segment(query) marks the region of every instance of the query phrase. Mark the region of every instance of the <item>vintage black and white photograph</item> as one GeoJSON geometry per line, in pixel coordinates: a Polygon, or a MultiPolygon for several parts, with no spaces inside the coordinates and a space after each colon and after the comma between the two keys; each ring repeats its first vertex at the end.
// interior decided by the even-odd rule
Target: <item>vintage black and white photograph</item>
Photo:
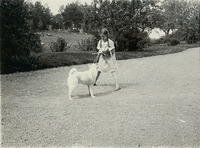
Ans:
{"type": "Polygon", "coordinates": [[[93,148],[100,147],[135,147],[155,148],[180,147],[195,148],[200,147],[200,10],[200,0],[195,0],[0,0],[0,51],[1,60],[0,64],[1,100],[1,147],[36,147],[67,147],[78,148],[89,147],[93,148]]]}

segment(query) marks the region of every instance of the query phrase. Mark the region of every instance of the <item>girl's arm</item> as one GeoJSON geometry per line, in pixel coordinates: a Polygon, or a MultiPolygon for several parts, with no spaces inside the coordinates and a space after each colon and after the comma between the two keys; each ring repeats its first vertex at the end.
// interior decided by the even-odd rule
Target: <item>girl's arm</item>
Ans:
{"type": "Polygon", "coordinates": [[[115,52],[115,48],[114,48],[110,51],[111,53],[112,56],[115,52]]]}
{"type": "Polygon", "coordinates": [[[110,52],[112,56],[115,52],[115,48],[114,43],[112,40],[109,40],[109,47],[108,49],[110,52]]]}
{"type": "Polygon", "coordinates": [[[97,45],[98,53],[98,60],[99,58],[102,53],[102,47],[101,49],[100,44],[101,40],[100,40],[97,45]]]}
{"type": "Polygon", "coordinates": [[[100,45],[100,41],[102,40],[100,40],[97,45],[98,54],[102,52],[101,46],[100,45]]]}

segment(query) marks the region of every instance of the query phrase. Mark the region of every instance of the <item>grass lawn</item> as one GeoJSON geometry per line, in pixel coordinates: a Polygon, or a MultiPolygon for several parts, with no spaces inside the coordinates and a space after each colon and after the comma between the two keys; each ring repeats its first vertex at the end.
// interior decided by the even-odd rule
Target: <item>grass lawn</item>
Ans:
{"type": "MultiPolygon", "coordinates": [[[[38,60],[32,68],[32,70],[36,70],[64,66],[78,65],[83,64],[92,63],[96,57],[97,53],[96,51],[83,51],[78,45],[76,40],[80,41],[83,39],[87,39],[93,36],[92,35],[75,33],[74,33],[52,32],[46,32],[41,38],[41,40],[44,44],[44,51],[41,53],[35,55],[38,56],[38,60]],[[66,50],[68,51],[62,52],[52,52],[50,48],[49,43],[53,41],[56,41],[58,37],[61,37],[65,39],[71,45],[69,49],[66,50]]],[[[167,46],[166,44],[162,45],[160,44],[151,46],[141,51],[127,52],[116,52],[116,56],[117,60],[123,60],[136,58],[140,58],[152,56],[170,54],[180,52],[185,50],[189,48],[198,47],[199,47],[199,44],[183,44],[183,43],[176,46],[167,46]]],[[[12,73],[18,71],[28,71],[29,67],[20,66],[18,64],[18,67],[14,66],[11,66],[6,73],[12,73]]]]}
{"type": "Polygon", "coordinates": [[[71,33],[55,32],[47,32],[42,34],[44,34],[44,36],[41,36],[41,40],[44,44],[44,52],[51,52],[49,45],[53,40],[54,42],[59,38],[57,37],[61,37],[66,40],[66,42],[70,43],[68,45],[70,46],[71,44],[71,48],[67,51],[69,51],[73,52],[73,50],[76,50],[77,46],[77,41],[79,41],[83,39],[87,39],[93,36],[89,34],[72,33],[71,33]],[[50,36],[47,36],[47,34],[50,34],[50,36]]]}
{"type": "MultiPolygon", "coordinates": [[[[67,51],[63,52],[51,52],[51,51],[48,46],[45,48],[47,48],[45,53],[44,51],[40,56],[39,63],[37,69],[54,68],[52,67],[66,66],[83,64],[92,63],[94,60],[96,56],[96,51],[85,51],[81,50],[77,44],[76,40],[86,39],[93,36],[89,35],[81,34],[76,34],[70,33],[72,34],[60,33],[50,33],[54,36],[50,37],[41,37],[42,42],[43,42],[47,45],[52,41],[56,41],[58,37],[61,37],[67,40],[72,46],[67,51]]],[[[161,44],[157,45],[154,45],[147,48],[141,51],[127,52],[117,52],[116,55],[117,60],[123,60],[127,59],[140,58],[152,56],[170,54],[180,52],[193,47],[199,47],[199,44],[180,44],[176,46],[169,46],[165,44],[161,45],[161,44]]]]}
{"type": "Polygon", "coordinates": [[[154,45],[147,48],[141,51],[129,52],[118,52],[117,55],[117,59],[120,60],[136,58],[140,58],[154,56],[160,55],[171,54],[181,52],[187,49],[195,47],[199,47],[199,44],[180,44],[176,46],[169,46],[165,44],[157,44],[159,45],[154,45]]]}

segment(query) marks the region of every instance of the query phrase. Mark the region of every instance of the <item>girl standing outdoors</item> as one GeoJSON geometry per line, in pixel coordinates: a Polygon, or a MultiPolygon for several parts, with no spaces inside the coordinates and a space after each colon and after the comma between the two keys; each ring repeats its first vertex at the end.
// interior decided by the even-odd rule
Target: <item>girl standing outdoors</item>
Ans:
{"type": "Polygon", "coordinates": [[[99,50],[98,53],[98,60],[99,58],[98,67],[98,71],[96,79],[94,85],[96,85],[96,83],[101,73],[102,72],[106,72],[110,71],[114,79],[116,87],[115,90],[117,91],[121,89],[118,82],[116,73],[117,67],[117,63],[116,59],[115,52],[114,42],[108,37],[109,33],[107,29],[105,28],[101,30],[101,39],[98,43],[97,48],[99,50]]]}

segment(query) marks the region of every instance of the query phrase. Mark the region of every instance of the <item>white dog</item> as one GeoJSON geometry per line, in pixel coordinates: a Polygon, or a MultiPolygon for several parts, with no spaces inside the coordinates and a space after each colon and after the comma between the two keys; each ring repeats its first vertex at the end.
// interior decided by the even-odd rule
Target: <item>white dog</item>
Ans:
{"type": "Polygon", "coordinates": [[[90,67],[88,71],[80,72],[78,72],[76,68],[72,68],[69,73],[68,80],[68,85],[69,93],[68,91],[69,98],[70,100],[74,100],[71,97],[71,95],[73,91],[78,84],[79,83],[83,84],[88,86],[89,93],[93,99],[94,98],[96,97],[93,95],[93,91],[92,88],[94,84],[95,79],[97,75],[97,65],[95,64],[93,64],[88,66],[90,67]]]}

